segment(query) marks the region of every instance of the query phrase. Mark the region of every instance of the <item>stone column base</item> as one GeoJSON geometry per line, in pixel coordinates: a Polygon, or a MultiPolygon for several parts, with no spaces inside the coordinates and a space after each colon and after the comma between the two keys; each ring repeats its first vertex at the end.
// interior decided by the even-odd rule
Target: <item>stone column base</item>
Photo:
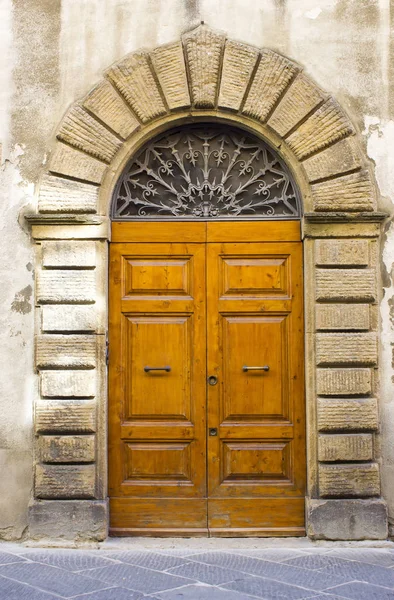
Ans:
{"type": "Polygon", "coordinates": [[[307,499],[306,507],[307,534],[311,539],[336,540],[350,541],[355,540],[385,540],[388,536],[388,519],[386,502],[380,499],[319,499],[307,499]]]}
{"type": "Polygon", "coordinates": [[[107,538],[108,532],[108,501],[74,500],[35,500],[29,510],[29,537],[33,540],[48,538],[52,540],[67,540],[79,542],[88,541],[101,541],[107,538]]]}

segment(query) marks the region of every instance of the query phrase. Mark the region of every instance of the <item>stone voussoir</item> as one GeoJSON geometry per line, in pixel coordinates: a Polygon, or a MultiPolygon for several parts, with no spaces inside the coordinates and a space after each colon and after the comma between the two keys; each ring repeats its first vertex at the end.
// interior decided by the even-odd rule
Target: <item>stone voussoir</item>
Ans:
{"type": "Polygon", "coordinates": [[[380,480],[379,467],[377,463],[349,464],[328,464],[324,463],[319,465],[319,489],[321,497],[365,497],[378,496],[380,493],[380,480]]]}
{"type": "Polygon", "coordinates": [[[41,180],[38,198],[38,210],[42,213],[97,213],[98,193],[98,187],[88,184],[80,182],[45,174],[41,180]]]}
{"type": "Polygon", "coordinates": [[[373,457],[373,439],[372,434],[366,433],[355,433],[353,434],[320,434],[318,437],[318,457],[320,462],[359,461],[370,461],[373,457]]]}
{"type": "Polygon", "coordinates": [[[181,42],[177,42],[161,46],[152,51],[150,56],[158,79],[167,103],[168,107],[172,110],[178,109],[190,106],[190,98],[182,45],[181,42]]]}
{"type": "Polygon", "coordinates": [[[308,180],[312,183],[330,177],[338,176],[352,170],[360,169],[362,165],[362,161],[360,153],[353,137],[349,137],[341,140],[303,161],[302,165],[305,170],[308,180]]]}
{"type": "Polygon", "coordinates": [[[94,433],[96,430],[96,402],[91,400],[37,400],[35,407],[35,419],[36,431],[38,434],[77,433],[94,433]]]}
{"type": "Polygon", "coordinates": [[[227,40],[225,46],[218,106],[232,110],[239,110],[259,55],[259,50],[251,46],[230,40],[227,40]]]}
{"type": "Polygon", "coordinates": [[[376,431],[378,428],[378,410],[376,398],[318,398],[317,405],[318,429],[321,431],[376,431]]]}
{"type": "Polygon", "coordinates": [[[138,51],[128,55],[126,58],[109,69],[106,74],[109,79],[131,107],[142,123],[147,123],[153,119],[165,114],[167,110],[164,104],[150,66],[148,53],[142,51],[138,51]]]}
{"type": "Polygon", "coordinates": [[[311,185],[313,205],[314,210],[318,212],[331,211],[372,211],[376,210],[376,194],[368,171],[364,169],[360,171],[311,185]]]}
{"type": "Polygon", "coordinates": [[[322,150],[338,141],[355,133],[354,128],[350,121],[336,102],[331,97],[320,107],[287,138],[287,143],[294,152],[298,159],[303,160],[312,154],[322,150]]]}
{"type": "Polygon", "coordinates": [[[89,92],[83,101],[83,106],[92,113],[118,135],[125,140],[140,127],[139,122],[121,97],[109,81],[103,80],[89,92]]]}
{"type": "Polygon", "coordinates": [[[216,103],[216,99],[219,81],[221,61],[226,37],[223,33],[215,31],[205,25],[201,25],[194,30],[183,35],[182,40],[188,65],[190,77],[190,86],[192,94],[192,103],[195,108],[213,108],[216,103]]]}
{"type": "Polygon", "coordinates": [[[318,87],[308,76],[301,72],[297,76],[286,91],[284,97],[282,98],[268,121],[268,125],[281,136],[284,137],[303,119],[324,100],[325,95],[318,87]]]}
{"type": "Polygon", "coordinates": [[[325,334],[321,333],[316,335],[316,364],[321,366],[326,365],[368,365],[372,366],[377,364],[377,335],[374,333],[329,333],[325,334]]]}
{"type": "Polygon", "coordinates": [[[242,112],[247,115],[260,121],[265,122],[274,108],[287,87],[300,70],[300,67],[293,62],[282,56],[270,50],[262,50],[261,58],[243,107],[242,112]]]}
{"type": "Polygon", "coordinates": [[[58,142],[55,147],[50,160],[49,167],[49,171],[56,174],[63,175],[89,182],[100,184],[102,180],[107,167],[106,163],[96,159],[78,150],[60,142],[58,142]]]}
{"type": "Polygon", "coordinates": [[[112,133],[78,104],[71,108],[64,118],[57,134],[57,138],[84,152],[109,164],[121,146],[121,141],[112,133]]]}
{"type": "Polygon", "coordinates": [[[95,498],[95,486],[96,470],[94,465],[50,465],[36,464],[35,483],[35,489],[37,498],[57,498],[61,499],[72,498],[95,498]]]}

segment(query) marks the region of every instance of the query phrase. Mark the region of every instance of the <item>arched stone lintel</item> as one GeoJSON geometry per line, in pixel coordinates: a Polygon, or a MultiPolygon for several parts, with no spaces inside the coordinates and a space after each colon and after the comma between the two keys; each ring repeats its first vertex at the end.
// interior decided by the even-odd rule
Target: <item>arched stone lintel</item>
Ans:
{"type": "MultiPolygon", "coordinates": [[[[159,47],[151,52],[133,52],[106,71],[106,78],[96,85],[84,98],[69,109],[57,132],[57,141],[49,163],[48,172],[86,183],[80,195],[85,198],[86,185],[100,185],[107,180],[106,174],[116,169],[120,159],[137,148],[148,136],[184,119],[203,118],[228,120],[257,132],[278,149],[281,154],[298,174],[306,204],[305,211],[368,211],[376,209],[376,194],[366,161],[359,147],[351,121],[335,100],[322,91],[296,63],[269,49],[259,50],[246,44],[226,39],[224,34],[202,25],[183,36],[181,41],[159,47]]],[[[76,198],[78,185],[63,184],[62,180],[49,180],[44,176],[39,195],[38,210],[45,212],[92,212],[92,205],[76,198]]],[[[97,210],[102,213],[105,208],[101,205],[97,210]]]]}

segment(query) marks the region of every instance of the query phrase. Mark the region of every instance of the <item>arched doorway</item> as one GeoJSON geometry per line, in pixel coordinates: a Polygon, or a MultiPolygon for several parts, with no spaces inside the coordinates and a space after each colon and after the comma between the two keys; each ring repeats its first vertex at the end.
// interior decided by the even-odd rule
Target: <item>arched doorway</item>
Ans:
{"type": "MultiPolygon", "coordinates": [[[[343,539],[386,538],[387,516],[385,501],[380,497],[379,448],[373,441],[378,427],[378,372],[377,307],[379,284],[377,250],[382,214],[376,212],[376,190],[354,126],[335,100],[323,92],[293,61],[268,49],[257,50],[202,25],[182,36],[182,40],[147,52],[134,52],[110,68],[102,81],[68,111],[58,129],[49,161],[39,185],[37,212],[27,216],[37,245],[36,284],[37,323],[36,366],[40,383],[34,412],[37,441],[34,500],[31,507],[30,536],[104,539],[108,531],[107,442],[107,399],[105,346],[108,318],[106,290],[108,272],[107,243],[111,238],[109,211],[110,197],[128,161],[150,140],[173,127],[198,122],[220,122],[240,128],[270,144],[290,168],[302,196],[304,211],[296,243],[303,239],[305,303],[305,388],[307,423],[307,475],[306,516],[307,534],[314,538],[343,539]]],[[[290,227],[285,221],[247,220],[237,223],[236,234],[252,226],[267,229],[290,227]]],[[[236,244],[263,241],[250,238],[249,230],[242,239],[203,239],[196,243],[236,244]]],[[[132,222],[116,223],[121,230],[132,228],[147,235],[149,227],[165,229],[166,223],[146,223],[144,228],[132,222]]],[[[237,453],[229,449],[229,474],[237,465],[237,453]]],[[[221,224],[207,217],[205,232],[221,224]]],[[[204,222],[192,222],[187,227],[200,227],[204,222]]],[[[209,202],[198,211],[210,210],[209,202]]],[[[249,453],[251,465],[256,449],[249,453]]]]}
{"type": "Polygon", "coordinates": [[[304,503],[306,482],[302,244],[300,240],[300,196],[290,172],[275,150],[262,140],[238,127],[210,122],[178,127],[154,138],[130,159],[115,188],[112,207],[112,239],[110,254],[109,470],[110,532],[114,535],[304,535],[304,503]]]}

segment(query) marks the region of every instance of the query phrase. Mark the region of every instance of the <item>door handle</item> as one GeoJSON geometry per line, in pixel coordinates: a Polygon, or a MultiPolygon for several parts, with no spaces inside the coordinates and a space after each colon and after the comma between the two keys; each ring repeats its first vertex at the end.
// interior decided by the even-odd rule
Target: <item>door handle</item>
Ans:
{"type": "Polygon", "coordinates": [[[252,371],[263,371],[268,372],[270,368],[268,365],[262,366],[248,366],[244,365],[241,369],[245,372],[252,371]]]}
{"type": "Polygon", "coordinates": [[[144,369],[145,372],[156,371],[164,371],[169,372],[171,371],[171,367],[169,366],[159,367],[155,367],[145,366],[144,369]]]}

